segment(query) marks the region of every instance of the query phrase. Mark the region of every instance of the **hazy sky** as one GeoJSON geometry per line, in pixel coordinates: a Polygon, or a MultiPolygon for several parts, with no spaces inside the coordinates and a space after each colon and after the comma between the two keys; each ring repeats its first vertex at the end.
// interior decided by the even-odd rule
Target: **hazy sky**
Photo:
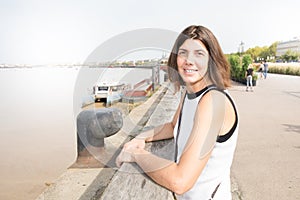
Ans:
{"type": "Polygon", "coordinates": [[[146,1],[140,0],[111,0],[107,1],[95,0],[0,0],[0,63],[17,64],[46,64],[83,62],[92,51],[108,39],[119,34],[141,28],[153,28],[166,29],[179,32],[189,25],[196,24],[204,25],[213,31],[217,37],[225,53],[236,52],[241,41],[245,42],[245,49],[257,46],[270,46],[274,41],[288,40],[300,35],[299,16],[300,1],[296,0],[231,0],[223,1],[209,0],[205,1],[199,0],[151,0],[146,1]]]}

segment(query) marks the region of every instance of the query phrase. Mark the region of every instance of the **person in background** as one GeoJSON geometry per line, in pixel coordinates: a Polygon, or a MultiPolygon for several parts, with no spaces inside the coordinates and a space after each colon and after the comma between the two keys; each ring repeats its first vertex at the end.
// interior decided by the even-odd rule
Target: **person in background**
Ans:
{"type": "Polygon", "coordinates": [[[146,174],[158,184],[168,189],[173,192],[178,200],[189,199],[195,199],[206,200],[210,199],[219,200],[231,200],[230,170],[236,145],[239,123],[237,109],[234,102],[227,89],[230,85],[230,67],[215,36],[207,27],[193,25],[186,28],[178,37],[174,45],[168,61],[170,79],[176,83],[179,80],[185,87],[181,100],[172,121],[158,126],[153,129],[140,133],[137,137],[126,143],[116,160],[117,167],[126,162],[136,162],[146,174]],[[159,157],[145,150],[145,142],[167,139],[174,138],[174,160],[170,160],[159,157]]]}
{"type": "Polygon", "coordinates": [[[263,73],[265,80],[267,77],[268,67],[268,63],[264,62],[263,64],[264,66],[263,73]]]}
{"type": "Polygon", "coordinates": [[[245,73],[246,83],[246,90],[247,92],[250,85],[250,91],[254,92],[253,91],[253,84],[252,86],[253,72],[254,71],[252,65],[253,64],[249,64],[249,65],[245,73]]]}
{"type": "Polygon", "coordinates": [[[259,68],[259,76],[261,80],[263,77],[263,71],[264,67],[263,62],[261,62],[259,68]]]}

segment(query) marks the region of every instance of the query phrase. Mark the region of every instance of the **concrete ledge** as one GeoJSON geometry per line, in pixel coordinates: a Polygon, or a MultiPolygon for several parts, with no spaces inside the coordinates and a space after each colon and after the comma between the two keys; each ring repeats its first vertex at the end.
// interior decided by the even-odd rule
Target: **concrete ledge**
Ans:
{"type": "Polygon", "coordinates": [[[99,200],[140,200],[142,199],[147,200],[153,199],[174,200],[172,193],[165,189],[161,187],[152,181],[145,175],[141,173],[136,173],[140,169],[134,164],[127,164],[121,169],[127,171],[125,172],[118,171],[115,175],[99,200]]]}
{"type": "Polygon", "coordinates": [[[85,194],[86,199],[91,199],[95,196],[97,196],[97,192],[102,189],[103,191],[110,179],[110,174],[114,173],[114,169],[104,168],[100,169],[99,167],[94,169],[69,169],[54,183],[35,200],[64,200],[68,199],[73,200],[78,199],[82,199],[82,195],[85,194]],[[87,190],[89,187],[96,179],[97,181],[97,188],[87,190]],[[100,174],[106,174],[106,176],[101,176],[101,178],[97,178],[99,172],[103,172],[100,174]]]}

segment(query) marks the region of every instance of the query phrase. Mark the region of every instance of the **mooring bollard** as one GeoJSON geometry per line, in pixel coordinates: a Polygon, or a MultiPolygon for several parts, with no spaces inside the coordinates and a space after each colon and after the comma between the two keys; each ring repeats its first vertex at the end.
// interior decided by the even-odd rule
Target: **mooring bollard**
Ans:
{"type": "Polygon", "coordinates": [[[101,108],[99,109],[85,110],[79,113],[77,117],[77,160],[73,167],[78,167],[83,166],[90,167],[88,162],[92,162],[89,160],[93,159],[93,154],[92,156],[88,149],[100,149],[105,147],[104,138],[111,136],[115,134],[122,128],[123,124],[122,112],[118,109],[114,108],[101,108]],[[84,156],[86,158],[80,158],[84,156]]]}

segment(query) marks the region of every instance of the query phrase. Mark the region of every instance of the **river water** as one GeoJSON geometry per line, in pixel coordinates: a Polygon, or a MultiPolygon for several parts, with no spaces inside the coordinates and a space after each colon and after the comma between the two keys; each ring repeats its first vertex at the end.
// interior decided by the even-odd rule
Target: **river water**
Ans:
{"type": "MultiPolygon", "coordinates": [[[[70,67],[43,67],[25,68],[4,68],[0,69],[0,90],[1,94],[0,107],[0,160],[0,199],[35,199],[46,187],[57,179],[76,159],[76,111],[76,99],[78,95],[74,95],[78,90],[78,85],[82,86],[84,95],[89,95],[92,90],[90,83],[104,79],[114,81],[128,81],[134,84],[146,78],[150,78],[152,71],[147,69],[105,69],[70,67]],[[82,79],[89,81],[80,83],[83,74],[88,75],[82,79]],[[88,73],[81,73],[84,71],[88,73]]],[[[82,101],[85,97],[81,96],[78,101],[82,101]]]]}

